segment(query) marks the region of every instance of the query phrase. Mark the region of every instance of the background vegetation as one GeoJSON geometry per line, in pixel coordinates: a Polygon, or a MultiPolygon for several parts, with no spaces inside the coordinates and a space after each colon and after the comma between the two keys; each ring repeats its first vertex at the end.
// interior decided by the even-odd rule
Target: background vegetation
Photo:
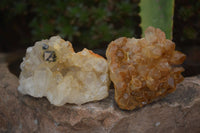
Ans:
{"type": "Polygon", "coordinates": [[[39,0],[21,0],[14,2],[11,0],[0,0],[0,7],[1,15],[3,15],[3,21],[1,25],[6,25],[6,29],[12,26],[13,31],[17,33],[18,39],[20,39],[22,44],[26,44],[30,43],[30,39],[33,42],[40,39],[48,38],[53,35],[59,35],[64,38],[71,41],[74,45],[78,44],[82,47],[94,48],[105,47],[105,45],[112,40],[122,36],[132,37],[133,36],[139,37],[140,33],[139,23],[140,19],[138,15],[139,11],[138,4],[139,0],[116,0],[118,1],[110,0],[57,0],[53,1],[39,0]]]}
{"type": "MultiPolygon", "coordinates": [[[[141,23],[139,12],[140,11],[139,4],[140,0],[68,0],[57,0],[53,1],[41,0],[20,0],[16,1],[10,0],[0,0],[0,14],[1,18],[0,25],[0,51],[6,52],[15,50],[18,48],[25,48],[32,45],[35,41],[47,38],[53,35],[60,35],[65,39],[71,41],[75,47],[86,47],[91,49],[98,48],[105,48],[109,42],[121,36],[133,37],[140,37],[141,33],[140,23],[141,23]]],[[[200,43],[200,0],[193,0],[187,1],[179,0],[175,0],[175,7],[173,35],[173,39],[179,46],[188,45],[188,44],[193,45],[200,43]]]]}
{"type": "Polygon", "coordinates": [[[144,33],[149,26],[154,26],[152,27],[160,28],[163,32],[164,30],[167,39],[172,39],[173,27],[174,6],[174,1],[176,0],[140,0],[140,4],[139,5],[140,9],[140,13],[139,14],[141,18],[141,24],[140,24],[142,31],[142,36],[144,36],[144,33]]]}
{"type": "MultiPolygon", "coordinates": [[[[139,15],[140,9],[140,0],[57,0],[53,1],[49,0],[0,0],[0,52],[14,52],[19,50],[18,55],[20,55],[20,59],[24,55],[26,47],[33,45],[35,41],[48,38],[53,35],[60,35],[65,39],[71,41],[76,50],[80,50],[84,47],[91,49],[100,54],[97,50],[102,49],[102,55],[105,55],[105,50],[109,42],[121,36],[131,37],[135,37],[137,38],[141,36],[141,19],[139,15]]],[[[173,40],[176,44],[176,48],[187,54],[187,58],[184,64],[185,71],[184,75],[188,76],[200,74],[200,4],[200,0],[175,0],[175,4],[173,22],[173,40]]],[[[19,60],[17,65],[13,62],[14,70],[19,69],[20,60],[19,60]]],[[[10,59],[16,56],[16,53],[10,57],[10,59]]],[[[152,5],[146,4],[150,7],[152,5]]],[[[159,0],[153,0],[158,2],[159,0]]]]}
{"type": "Polygon", "coordinates": [[[200,46],[200,0],[175,0],[175,7],[174,22],[173,39],[179,46],[184,47],[191,46],[189,47],[196,46],[200,46]]]}

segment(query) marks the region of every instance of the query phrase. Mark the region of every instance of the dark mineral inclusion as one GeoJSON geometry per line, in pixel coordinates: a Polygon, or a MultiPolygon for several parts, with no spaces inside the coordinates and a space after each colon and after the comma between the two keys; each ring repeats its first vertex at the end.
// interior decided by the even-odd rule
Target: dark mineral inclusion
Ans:
{"type": "Polygon", "coordinates": [[[44,50],[48,49],[50,47],[48,45],[44,43],[42,47],[44,50]]]}
{"type": "Polygon", "coordinates": [[[45,61],[54,62],[56,61],[56,56],[55,51],[44,51],[44,55],[43,56],[45,61]]]}

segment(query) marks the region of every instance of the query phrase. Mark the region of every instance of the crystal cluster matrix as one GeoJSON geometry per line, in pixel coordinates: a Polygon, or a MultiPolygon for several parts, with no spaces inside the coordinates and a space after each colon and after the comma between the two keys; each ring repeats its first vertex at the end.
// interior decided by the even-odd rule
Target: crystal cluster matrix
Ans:
{"type": "Polygon", "coordinates": [[[83,49],[81,52],[75,53],[73,49],[72,45],[69,41],[65,41],[58,36],[54,36],[48,40],[44,40],[36,42],[34,46],[27,49],[26,56],[21,64],[21,71],[18,90],[24,94],[28,94],[35,97],[46,97],[53,104],[58,106],[63,105],[66,103],[82,104],[91,101],[100,100],[108,96],[108,89],[110,82],[108,75],[108,65],[106,60],[102,57],[98,55],[87,49],[83,49]]]}
{"type": "Polygon", "coordinates": [[[161,29],[156,29],[150,26],[145,32],[145,37],[140,39],[122,37],[111,42],[108,47],[106,54],[108,61],[110,72],[110,78],[114,84],[115,90],[115,99],[118,105],[121,109],[132,110],[136,108],[141,107],[172,92],[176,89],[176,84],[182,81],[184,77],[180,74],[185,70],[179,65],[184,62],[185,58],[184,54],[180,52],[175,50],[175,44],[171,41],[165,38],[165,33],[160,30],[161,29]]]}

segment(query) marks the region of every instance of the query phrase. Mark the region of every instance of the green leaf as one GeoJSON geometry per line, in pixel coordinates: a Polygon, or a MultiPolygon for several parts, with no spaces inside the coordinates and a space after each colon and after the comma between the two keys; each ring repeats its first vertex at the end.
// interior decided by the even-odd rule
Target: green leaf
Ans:
{"type": "Polygon", "coordinates": [[[168,39],[172,39],[173,18],[174,10],[174,0],[141,0],[140,5],[141,9],[140,13],[141,19],[141,23],[142,33],[144,37],[144,31],[145,31],[147,27],[152,26],[158,28],[159,28],[165,32],[166,36],[168,39]]]}

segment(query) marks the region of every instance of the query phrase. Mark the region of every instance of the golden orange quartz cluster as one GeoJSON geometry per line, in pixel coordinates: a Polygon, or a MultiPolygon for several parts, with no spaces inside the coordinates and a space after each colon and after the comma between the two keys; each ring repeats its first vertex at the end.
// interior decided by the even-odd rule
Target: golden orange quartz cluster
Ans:
{"type": "Polygon", "coordinates": [[[114,84],[115,90],[115,99],[118,105],[121,109],[132,110],[136,108],[141,107],[172,92],[176,89],[176,84],[180,82],[184,79],[181,74],[184,70],[180,65],[184,61],[186,56],[182,53],[175,50],[175,43],[170,40],[166,39],[165,33],[158,29],[149,26],[145,32],[145,37],[140,39],[122,37],[111,42],[108,47],[106,54],[110,71],[110,77],[114,84]]]}

